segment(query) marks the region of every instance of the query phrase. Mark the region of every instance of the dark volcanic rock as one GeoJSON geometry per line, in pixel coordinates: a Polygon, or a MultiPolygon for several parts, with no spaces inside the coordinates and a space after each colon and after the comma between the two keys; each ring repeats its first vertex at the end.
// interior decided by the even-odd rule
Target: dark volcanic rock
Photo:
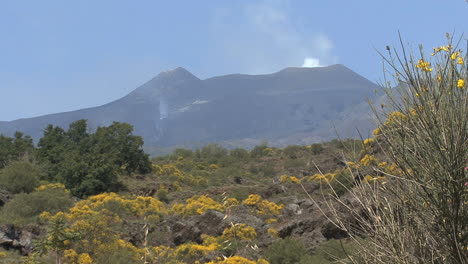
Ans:
{"type": "Polygon", "coordinates": [[[12,199],[12,197],[11,193],[7,192],[6,190],[0,189],[0,207],[4,206],[6,203],[12,199]]]}
{"type": "Polygon", "coordinates": [[[157,224],[156,232],[158,235],[157,241],[155,241],[155,244],[159,245],[163,244],[178,245],[189,242],[201,243],[202,241],[201,235],[205,234],[213,236],[218,236],[222,234],[224,227],[228,225],[225,221],[225,214],[217,211],[210,210],[201,215],[190,216],[185,218],[178,216],[171,216],[166,218],[161,222],[157,224]]]}
{"type": "Polygon", "coordinates": [[[20,251],[24,255],[28,254],[32,252],[33,247],[32,240],[39,236],[40,231],[37,227],[33,226],[28,226],[24,228],[19,229],[13,225],[6,225],[0,226],[0,247],[3,247],[5,249],[16,249],[20,251]]]}

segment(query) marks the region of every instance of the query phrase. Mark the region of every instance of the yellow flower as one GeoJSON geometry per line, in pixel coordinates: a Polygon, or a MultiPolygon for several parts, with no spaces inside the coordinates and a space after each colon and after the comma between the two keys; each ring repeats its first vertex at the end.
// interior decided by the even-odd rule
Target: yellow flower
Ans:
{"type": "Polygon", "coordinates": [[[459,79],[457,83],[457,87],[459,88],[463,88],[464,87],[465,81],[463,79],[459,79]]]}
{"type": "Polygon", "coordinates": [[[300,184],[301,182],[301,180],[294,176],[290,176],[289,179],[290,182],[300,184]]]}
{"type": "Polygon", "coordinates": [[[267,231],[272,237],[277,238],[279,237],[279,234],[277,230],[273,228],[269,228],[267,231]]]}
{"type": "Polygon", "coordinates": [[[223,237],[226,239],[236,239],[240,240],[249,241],[256,239],[257,235],[257,234],[254,228],[245,224],[232,224],[232,226],[223,230],[223,237]]]}
{"type": "Polygon", "coordinates": [[[227,208],[235,206],[238,206],[239,205],[239,201],[235,198],[229,198],[224,201],[223,206],[227,208]]]}
{"type": "Polygon", "coordinates": [[[288,176],[286,175],[282,175],[280,178],[280,182],[287,182],[288,180],[288,176]]]}
{"type": "Polygon", "coordinates": [[[388,165],[388,163],[384,161],[385,162],[382,162],[378,163],[379,168],[380,167],[384,167],[388,165]]]}
{"type": "Polygon", "coordinates": [[[379,128],[377,128],[373,130],[373,135],[376,136],[380,134],[381,133],[381,129],[379,128]]]}
{"type": "Polygon", "coordinates": [[[465,64],[464,63],[464,61],[462,57],[458,57],[457,63],[461,65],[465,64]]]}
{"type": "Polygon", "coordinates": [[[460,52],[455,52],[453,53],[452,54],[450,58],[453,60],[456,60],[457,58],[460,54],[460,52]]]}
{"type": "Polygon", "coordinates": [[[360,161],[361,164],[365,166],[367,166],[372,165],[370,164],[376,161],[376,160],[374,156],[366,154],[360,161]]]}
{"type": "Polygon", "coordinates": [[[369,139],[365,139],[363,142],[364,145],[368,145],[374,143],[375,140],[372,138],[367,138],[369,139]]]}
{"type": "Polygon", "coordinates": [[[252,194],[242,202],[244,203],[242,204],[250,205],[252,206],[258,204],[261,200],[262,199],[261,196],[253,194],[252,194]]]}
{"type": "Polygon", "coordinates": [[[434,69],[430,68],[430,62],[427,62],[421,59],[419,61],[418,59],[418,64],[414,67],[421,69],[423,71],[430,72],[434,69]]]}
{"type": "Polygon", "coordinates": [[[83,253],[82,255],[81,253],[78,259],[78,263],[81,264],[92,264],[93,262],[93,260],[88,253],[83,253]]]}

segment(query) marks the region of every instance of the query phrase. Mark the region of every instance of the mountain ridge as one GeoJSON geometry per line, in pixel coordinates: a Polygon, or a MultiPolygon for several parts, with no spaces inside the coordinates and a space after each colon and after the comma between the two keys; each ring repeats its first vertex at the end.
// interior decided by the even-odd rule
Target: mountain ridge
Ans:
{"type": "MultiPolygon", "coordinates": [[[[365,101],[378,86],[341,64],[326,67],[308,68],[286,68],[274,73],[257,75],[231,74],[200,79],[182,67],[162,72],[121,98],[99,106],[9,121],[0,121],[0,133],[11,135],[17,130],[32,136],[36,143],[46,125],[51,124],[67,128],[70,123],[79,119],[87,119],[90,130],[109,125],[114,121],[131,123],[135,128],[135,134],[140,135],[144,138],[146,147],[155,153],[154,149],[214,143],[229,145],[233,142],[259,142],[266,139],[274,145],[277,142],[309,144],[313,141],[329,140],[331,131],[330,122],[353,123],[353,120],[343,120],[346,111],[365,101]],[[307,134],[310,139],[305,142],[298,140],[287,140],[295,135],[307,134]]],[[[361,122],[366,131],[371,127],[370,121],[361,122]]],[[[251,144],[238,143],[240,147],[251,147],[251,144]]],[[[353,136],[349,131],[345,131],[344,136],[353,136]]],[[[362,118],[366,113],[352,115],[362,118]]]]}

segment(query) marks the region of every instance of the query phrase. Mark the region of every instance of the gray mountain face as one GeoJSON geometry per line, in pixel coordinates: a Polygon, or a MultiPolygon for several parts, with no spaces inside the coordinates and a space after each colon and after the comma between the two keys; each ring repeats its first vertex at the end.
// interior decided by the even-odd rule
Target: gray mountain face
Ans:
{"type": "Polygon", "coordinates": [[[218,143],[233,147],[251,147],[266,139],[271,145],[307,144],[336,138],[335,128],[341,137],[357,137],[356,128],[365,133],[373,126],[366,100],[373,97],[378,86],[342,65],[333,65],[328,67],[312,68],[288,68],[276,73],[263,75],[253,75],[235,74],[200,80],[185,69],[181,68],[163,72],[126,96],[110,103],[97,107],[6,122],[0,122],[0,133],[11,136],[16,130],[30,135],[37,141],[42,135],[42,131],[49,123],[67,128],[70,123],[80,119],[87,119],[91,130],[109,125],[114,121],[131,123],[135,128],[135,134],[143,136],[145,143],[145,147],[153,153],[176,147],[195,147],[210,143],[218,143]]]}

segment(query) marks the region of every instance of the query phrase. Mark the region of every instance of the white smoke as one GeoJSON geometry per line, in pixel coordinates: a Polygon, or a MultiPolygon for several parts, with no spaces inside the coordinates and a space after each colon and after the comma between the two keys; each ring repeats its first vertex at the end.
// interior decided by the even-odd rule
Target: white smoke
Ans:
{"type": "Polygon", "coordinates": [[[320,64],[320,60],[316,58],[310,57],[306,57],[308,58],[305,58],[303,63],[302,66],[303,67],[311,68],[314,67],[320,67],[324,66],[320,64]]]}
{"type": "Polygon", "coordinates": [[[318,67],[337,63],[338,59],[333,53],[333,43],[326,33],[313,28],[304,28],[301,22],[301,18],[295,14],[289,0],[255,0],[246,2],[246,4],[240,5],[238,9],[224,8],[219,9],[213,20],[213,32],[217,35],[213,42],[220,48],[214,48],[216,62],[212,62],[213,65],[222,59],[230,62],[227,71],[255,74],[271,73],[287,67],[299,67],[303,61],[305,67],[318,67]],[[240,23],[230,23],[239,19],[240,23]]]}
{"type": "Polygon", "coordinates": [[[168,117],[168,107],[167,103],[164,99],[160,99],[159,104],[159,110],[160,120],[162,120],[168,117]]]}

